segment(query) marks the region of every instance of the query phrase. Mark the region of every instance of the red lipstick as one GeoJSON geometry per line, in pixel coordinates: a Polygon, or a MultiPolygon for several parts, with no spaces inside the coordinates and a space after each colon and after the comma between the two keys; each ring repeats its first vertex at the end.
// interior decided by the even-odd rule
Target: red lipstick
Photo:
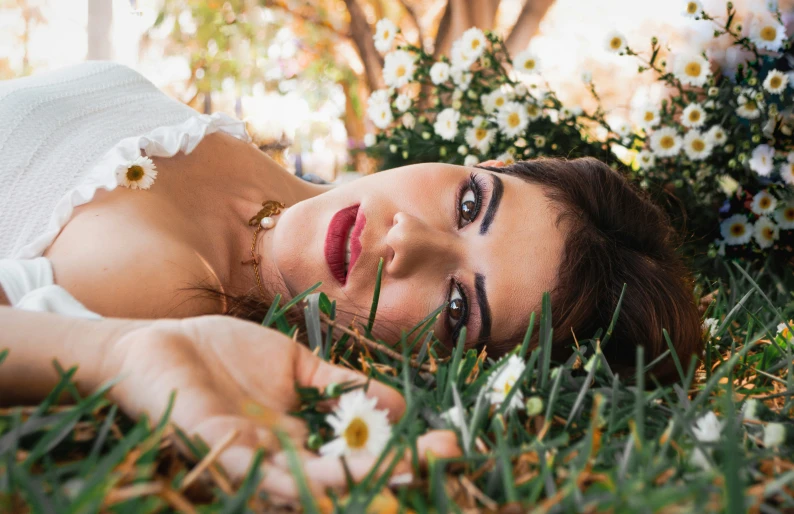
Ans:
{"type": "Polygon", "coordinates": [[[332,218],[329,224],[324,246],[324,255],[330,271],[340,284],[345,285],[349,272],[353,267],[361,251],[361,246],[359,238],[365,223],[363,213],[359,214],[359,204],[338,211],[332,218]],[[350,260],[346,271],[345,259],[347,237],[350,237],[350,260]]]}

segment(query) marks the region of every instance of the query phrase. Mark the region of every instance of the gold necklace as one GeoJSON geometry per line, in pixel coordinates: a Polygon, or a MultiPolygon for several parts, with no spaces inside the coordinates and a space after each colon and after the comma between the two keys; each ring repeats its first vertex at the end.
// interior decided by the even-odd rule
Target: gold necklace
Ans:
{"type": "Polygon", "coordinates": [[[259,233],[262,229],[269,230],[275,226],[275,221],[272,217],[281,213],[281,209],[285,209],[285,204],[277,201],[269,200],[262,203],[262,209],[248,221],[249,226],[256,226],[253,236],[251,248],[251,259],[242,261],[242,265],[253,264],[255,276],[258,288],[264,300],[267,296],[263,287],[259,265],[262,257],[256,253],[256,244],[259,233]]]}

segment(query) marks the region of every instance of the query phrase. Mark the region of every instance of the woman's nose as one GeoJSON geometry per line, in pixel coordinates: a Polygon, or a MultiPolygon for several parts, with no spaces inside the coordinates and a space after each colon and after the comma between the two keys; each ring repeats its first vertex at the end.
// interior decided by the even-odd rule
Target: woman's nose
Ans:
{"type": "Polygon", "coordinates": [[[393,252],[393,257],[386,269],[388,274],[398,278],[407,276],[423,268],[445,273],[458,265],[458,240],[452,233],[432,227],[420,219],[403,212],[399,212],[394,215],[393,224],[386,236],[386,242],[393,252]]]}

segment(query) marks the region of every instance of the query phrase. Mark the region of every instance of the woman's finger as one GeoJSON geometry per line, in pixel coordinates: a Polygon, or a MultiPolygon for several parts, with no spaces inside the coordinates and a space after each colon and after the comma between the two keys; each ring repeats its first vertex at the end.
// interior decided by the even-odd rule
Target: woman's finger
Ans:
{"type": "Polygon", "coordinates": [[[482,162],[477,165],[480,166],[499,167],[503,167],[505,165],[503,161],[495,160],[487,160],[489,161],[482,162]]]}
{"type": "MultiPolygon", "coordinates": [[[[331,384],[335,383],[339,384],[349,382],[363,384],[367,383],[367,377],[358,372],[330,364],[314,355],[304,346],[296,354],[296,377],[297,385],[304,387],[313,387],[322,389],[331,384]]],[[[388,409],[391,422],[397,421],[403,415],[406,406],[403,396],[396,390],[384,384],[374,380],[369,380],[366,396],[378,399],[377,409],[388,409]]]]}

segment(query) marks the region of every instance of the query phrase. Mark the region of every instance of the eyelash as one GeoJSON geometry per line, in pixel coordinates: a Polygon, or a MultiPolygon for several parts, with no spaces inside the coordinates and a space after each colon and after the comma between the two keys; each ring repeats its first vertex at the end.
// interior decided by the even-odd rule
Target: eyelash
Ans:
{"type": "MultiPolygon", "coordinates": [[[[456,198],[456,214],[458,230],[473,223],[478,219],[482,205],[483,195],[485,188],[484,180],[477,173],[472,173],[467,180],[459,188],[456,198]],[[470,221],[462,219],[461,201],[469,191],[473,192],[475,197],[474,217],[470,221]]],[[[468,296],[463,285],[453,278],[450,283],[450,287],[447,299],[448,309],[452,299],[453,292],[457,290],[463,302],[463,314],[454,327],[450,328],[450,320],[448,313],[446,319],[447,326],[451,334],[451,341],[453,345],[456,344],[461,328],[467,324],[469,315],[468,296]]]]}

